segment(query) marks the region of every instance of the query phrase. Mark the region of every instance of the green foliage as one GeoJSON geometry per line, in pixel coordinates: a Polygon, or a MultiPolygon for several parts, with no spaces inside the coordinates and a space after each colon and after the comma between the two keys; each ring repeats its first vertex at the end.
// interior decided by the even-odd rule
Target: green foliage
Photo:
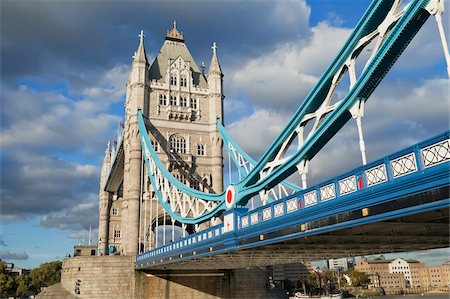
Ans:
{"type": "Polygon", "coordinates": [[[6,274],[6,263],[1,260],[0,261],[0,274],[6,274]]]}
{"type": "Polygon", "coordinates": [[[0,296],[9,296],[13,294],[15,289],[15,282],[13,278],[14,277],[12,277],[6,273],[6,264],[2,261],[0,261],[0,296]]]}
{"type": "Polygon", "coordinates": [[[369,280],[366,274],[362,272],[355,271],[354,268],[349,268],[347,272],[347,275],[350,277],[352,286],[356,287],[358,286],[362,286],[368,283],[369,281],[369,280]]]}
{"type": "Polygon", "coordinates": [[[32,270],[29,275],[30,277],[30,289],[34,294],[40,291],[42,287],[46,287],[53,284],[60,282],[62,263],[61,261],[55,261],[53,262],[45,263],[40,265],[39,267],[32,270]]]}
{"type": "Polygon", "coordinates": [[[6,264],[2,261],[0,261],[0,296],[4,296],[6,297],[14,294],[15,286],[15,282],[13,278],[14,277],[12,277],[6,273],[6,264]]]}
{"type": "Polygon", "coordinates": [[[306,282],[307,288],[310,289],[314,289],[318,287],[318,276],[316,272],[310,272],[308,275],[306,282]]]}
{"type": "Polygon", "coordinates": [[[32,270],[29,275],[11,276],[6,270],[6,263],[0,260],[0,297],[27,296],[40,292],[41,288],[60,282],[62,262],[58,261],[41,264],[39,267],[32,270]]]}
{"type": "Polygon", "coordinates": [[[15,295],[20,297],[22,296],[26,296],[31,294],[31,292],[29,289],[31,280],[29,276],[27,275],[21,275],[16,278],[16,283],[17,289],[16,287],[15,295]]]}

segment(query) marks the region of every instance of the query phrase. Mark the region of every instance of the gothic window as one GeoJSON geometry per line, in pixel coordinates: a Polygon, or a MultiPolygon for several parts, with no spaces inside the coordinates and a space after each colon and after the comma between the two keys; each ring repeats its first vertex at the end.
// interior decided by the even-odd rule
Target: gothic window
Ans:
{"type": "Polygon", "coordinates": [[[197,99],[192,99],[191,97],[190,101],[190,105],[192,109],[197,109],[197,99]]]}
{"type": "Polygon", "coordinates": [[[205,156],[205,146],[202,144],[198,144],[197,147],[197,155],[200,156],[205,156]]]}
{"type": "Polygon", "coordinates": [[[173,151],[177,153],[186,153],[186,143],[185,139],[181,136],[177,135],[172,135],[170,138],[170,147],[171,151],[173,151]]]}
{"type": "Polygon", "coordinates": [[[177,100],[175,96],[170,96],[170,105],[176,105],[177,104],[177,100]]]}
{"type": "Polygon", "coordinates": [[[167,105],[166,95],[164,95],[160,94],[159,97],[159,105],[165,105],[163,106],[167,105]]]}
{"type": "Polygon", "coordinates": [[[187,105],[187,99],[184,97],[180,97],[180,106],[182,106],[186,107],[187,105]]]}
{"type": "Polygon", "coordinates": [[[170,85],[177,85],[177,76],[175,75],[171,75],[170,78],[170,85]]]}
{"type": "Polygon", "coordinates": [[[155,140],[151,140],[152,145],[156,153],[157,151],[158,153],[159,147],[159,143],[155,140]]]}
{"type": "Polygon", "coordinates": [[[116,208],[112,208],[112,213],[111,211],[112,216],[118,216],[118,209],[116,208]]]}
{"type": "Polygon", "coordinates": [[[120,229],[116,228],[114,230],[114,238],[121,238],[121,233],[120,229]]]}
{"type": "Polygon", "coordinates": [[[187,79],[185,75],[181,75],[180,79],[180,83],[181,87],[186,87],[187,85],[187,79]]]}

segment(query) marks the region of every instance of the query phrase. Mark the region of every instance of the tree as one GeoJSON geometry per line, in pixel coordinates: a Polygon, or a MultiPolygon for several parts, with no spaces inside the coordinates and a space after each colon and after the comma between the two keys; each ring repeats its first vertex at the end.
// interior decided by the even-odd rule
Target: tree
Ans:
{"type": "Polygon", "coordinates": [[[6,264],[2,261],[0,259],[0,296],[10,296],[14,294],[15,288],[15,282],[13,278],[6,272],[6,264]]]}
{"type": "Polygon", "coordinates": [[[366,274],[362,272],[355,271],[354,268],[349,268],[347,272],[347,274],[350,278],[352,286],[361,286],[366,284],[370,281],[369,280],[366,274]]]}
{"type": "Polygon", "coordinates": [[[30,294],[30,289],[29,291],[30,285],[30,277],[27,275],[21,275],[16,278],[16,284],[17,288],[15,292],[16,296],[22,297],[20,296],[26,296],[30,294]]]}
{"type": "Polygon", "coordinates": [[[30,290],[35,293],[40,292],[41,288],[60,282],[62,263],[61,261],[53,261],[55,262],[50,262],[42,264],[39,267],[32,270],[29,275],[31,280],[30,286],[30,290]]]}

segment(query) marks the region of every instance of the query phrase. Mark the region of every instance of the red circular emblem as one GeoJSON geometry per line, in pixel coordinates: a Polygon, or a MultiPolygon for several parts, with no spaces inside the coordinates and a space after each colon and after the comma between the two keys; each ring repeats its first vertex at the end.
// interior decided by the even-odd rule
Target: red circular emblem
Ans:
{"type": "Polygon", "coordinates": [[[227,203],[229,203],[229,205],[232,201],[232,192],[233,191],[229,190],[228,189],[226,197],[227,203]]]}

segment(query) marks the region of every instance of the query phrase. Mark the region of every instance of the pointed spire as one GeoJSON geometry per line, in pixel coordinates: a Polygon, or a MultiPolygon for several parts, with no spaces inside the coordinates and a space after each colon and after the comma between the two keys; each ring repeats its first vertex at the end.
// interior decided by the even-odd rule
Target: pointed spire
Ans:
{"type": "Polygon", "coordinates": [[[111,152],[110,143],[109,140],[105,150],[105,154],[101,170],[100,185],[100,191],[102,192],[103,189],[106,182],[108,173],[111,167],[111,152]]]}
{"type": "Polygon", "coordinates": [[[105,166],[105,164],[107,164],[109,168],[109,166],[111,159],[111,145],[109,140],[108,142],[105,150],[105,154],[103,162],[103,166],[105,166]]]}
{"type": "Polygon", "coordinates": [[[216,42],[213,42],[212,48],[213,52],[213,54],[210,66],[208,73],[208,75],[213,74],[222,74],[222,73],[219,62],[217,56],[217,47],[216,42]]]}
{"type": "Polygon", "coordinates": [[[133,57],[133,61],[136,62],[143,62],[147,63],[147,59],[144,44],[144,38],[145,36],[143,30],[141,30],[139,36],[138,34],[140,42],[138,48],[133,57]]]}

